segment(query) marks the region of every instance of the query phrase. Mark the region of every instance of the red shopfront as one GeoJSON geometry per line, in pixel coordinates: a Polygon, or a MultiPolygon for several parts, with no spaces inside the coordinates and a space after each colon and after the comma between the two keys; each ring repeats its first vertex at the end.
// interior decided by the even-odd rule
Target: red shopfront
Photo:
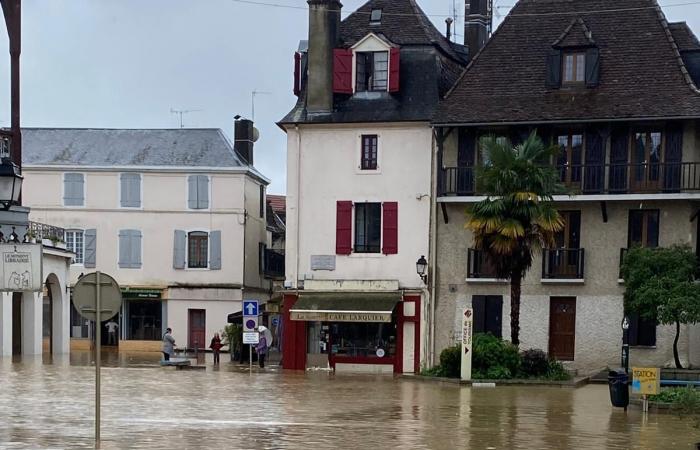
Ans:
{"type": "Polygon", "coordinates": [[[283,369],[303,370],[309,367],[330,367],[337,371],[359,371],[405,373],[418,373],[420,365],[420,294],[408,294],[400,291],[384,292],[333,292],[299,291],[293,294],[285,294],[283,302],[283,369]]]}

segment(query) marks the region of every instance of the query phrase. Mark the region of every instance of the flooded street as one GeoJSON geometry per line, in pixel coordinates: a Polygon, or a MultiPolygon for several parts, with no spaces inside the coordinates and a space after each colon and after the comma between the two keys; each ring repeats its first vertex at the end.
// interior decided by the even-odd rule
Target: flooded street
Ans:
{"type": "MultiPolygon", "coordinates": [[[[283,373],[274,367],[251,375],[224,362],[221,370],[212,370],[209,360],[206,370],[177,371],[153,366],[153,357],[112,359],[113,366],[128,362],[138,367],[106,367],[102,371],[102,448],[469,448],[469,449],[538,448],[538,449],[691,448],[691,443],[700,441],[700,431],[675,416],[650,414],[647,420],[633,407],[627,414],[610,406],[607,386],[593,385],[581,388],[502,387],[470,388],[385,377],[337,376],[325,372],[283,373]]],[[[0,359],[0,449],[93,447],[94,369],[85,365],[71,365],[71,360],[56,360],[46,365],[40,358],[14,362],[11,359],[0,359]]],[[[81,363],[81,358],[73,358],[73,364],[81,363]]]]}

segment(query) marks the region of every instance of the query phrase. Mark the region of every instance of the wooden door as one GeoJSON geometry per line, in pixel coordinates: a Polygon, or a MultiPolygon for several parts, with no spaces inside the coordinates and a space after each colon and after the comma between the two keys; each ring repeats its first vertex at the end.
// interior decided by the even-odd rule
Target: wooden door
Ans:
{"type": "Polygon", "coordinates": [[[576,308],[576,297],[551,297],[550,302],[549,348],[549,353],[550,357],[560,360],[574,360],[575,338],[576,308]]]}
{"type": "Polygon", "coordinates": [[[188,326],[189,330],[188,343],[188,348],[199,348],[203,349],[209,347],[206,345],[205,324],[205,310],[201,309],[188,309],[189,315],[188,326]]]}
{"type": "Polygon", "coordinates": [[[632,180],[632,188],[637,191],[655,191],[660,188],[660,184],[662,172],[661,168],[662,156],[662,144],[660,132],[643,132],[634,134],[634,142],[632,148],[632,168],[631,172],[632,180]]]}

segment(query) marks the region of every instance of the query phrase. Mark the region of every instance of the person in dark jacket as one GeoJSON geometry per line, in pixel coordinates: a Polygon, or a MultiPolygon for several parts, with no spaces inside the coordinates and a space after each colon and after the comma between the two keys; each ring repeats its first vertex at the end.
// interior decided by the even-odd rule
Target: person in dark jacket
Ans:
{"type": "Polygon", "coordinates": [[[220,361],[220,350],[222,347],[221,339],[219,333],[215,333],[211,341],[209,348],[212,350],[214,358],[214,365],[219,365],[220,361]]]}
{"type": "Polygon", "coordinates": [[[167,328],[162,341],[162,351],[165,361],[169,361],[174,352],[175,342],[174,338],[172,336],[172,328],[167,328]]]}
{"type": "Polygon", "coordinates": [[[267,341],[265,337],[264,333],[260,333],[259,341],[256,347],[256,352],[258,356],[259,367],[264,369],[264,364],[265,358],[267,351],[267,341]]]}

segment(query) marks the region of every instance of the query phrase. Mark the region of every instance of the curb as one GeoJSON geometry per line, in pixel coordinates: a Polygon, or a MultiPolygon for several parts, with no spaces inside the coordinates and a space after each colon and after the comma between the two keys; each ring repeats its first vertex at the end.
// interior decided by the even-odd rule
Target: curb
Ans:
{"type": "Polygon", "coordinates": [[[532,379],[490,380],[485,379],[481,380],[463,380],[455,378],[435,377],[418,375],[402,374],[398,378],[424,382],[431,382],[458,385],[461,386],[469,386],[473,384],[493,383],[497,386],[530,386],[547,387],[570,388],[577,388],[585,385],[589,383],[589,377],[576,377],[571,380],[563,381],[555,381],[532,379]]]}

